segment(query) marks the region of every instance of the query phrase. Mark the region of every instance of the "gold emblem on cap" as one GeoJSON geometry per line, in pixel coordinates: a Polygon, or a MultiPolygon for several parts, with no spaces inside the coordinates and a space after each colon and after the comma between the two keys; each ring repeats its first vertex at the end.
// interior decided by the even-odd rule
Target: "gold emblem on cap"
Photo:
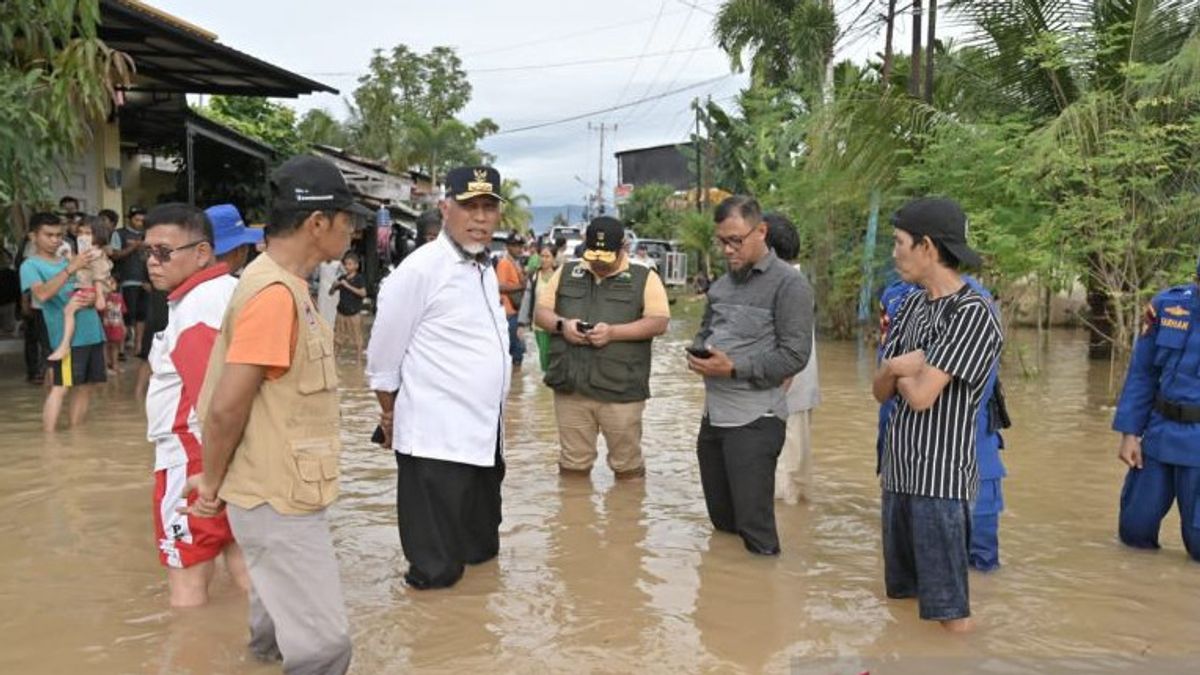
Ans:
{"type": "Polygon", "coordinates": [[[491,193],[495,192],[493,184],[489,181],[486,169],[478,168],[474,170],[474,181],[469,182],[467,186],[468,192],[483,193],[491,193]]]}

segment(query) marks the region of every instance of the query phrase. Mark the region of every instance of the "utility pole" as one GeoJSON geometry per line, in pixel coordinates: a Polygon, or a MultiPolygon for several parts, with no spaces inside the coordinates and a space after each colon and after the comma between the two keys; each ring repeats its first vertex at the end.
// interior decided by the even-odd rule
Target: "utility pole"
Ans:
{"type": "Polygon", "coordinates": [[[704,206],[703,191],[702,152],[700,141],[700,110],[698,97],[693,99],[693,106],[695,113],[695,131],[693,141],[693,147],[696,157],[696,205],[698,213],[703,213],[704,206]]]}
{"type": "Polygon", "coordinates": [[[605,141],[605,134],[609,131],[616,132],[618,127],[615,123],[609,128],[603,121],[598,127],[588,124],[589,131],[597,128],[600,133],[600,151],[598,171],[598,180],[596,196],[597,211],[597,215],[604,215],[605,211],[604,190],[604,167],[605,155],[604,151],[605,141]]]}
{"type": "Polygon", "coordinates": [[[922,45],[922,6],[923,0],[913,0],[912,10],[913,14],[913,29],[909,87],[909,95],[915,98],[921,98],[921,89],[922,71],[921,67],[922,45]]]}

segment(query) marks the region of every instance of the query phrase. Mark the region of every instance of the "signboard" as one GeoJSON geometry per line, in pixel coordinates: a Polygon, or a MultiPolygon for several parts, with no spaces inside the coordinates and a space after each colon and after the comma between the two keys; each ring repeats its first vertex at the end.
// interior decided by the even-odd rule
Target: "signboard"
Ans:
{"type": "Polygon", "coordinates": [[[614,200],[616,204],[622,204],[626,202],[634,190],[634,185],[626,183],[615,186],[614,191],[614,200]]]}

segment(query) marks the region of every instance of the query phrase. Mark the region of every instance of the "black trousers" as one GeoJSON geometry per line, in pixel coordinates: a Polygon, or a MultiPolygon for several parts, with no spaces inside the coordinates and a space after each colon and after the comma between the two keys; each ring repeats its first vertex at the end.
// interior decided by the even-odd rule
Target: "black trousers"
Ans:
{"type": "Polygon", "coordinates": [[[702,421],[697,442],[697,452],[703,490],[710,519],[716,530],[740,534],[747,550],[758,554],[775,555],[780,551],[774,513],[774,479],[777,460],[785,440],[786,426],[784,421],[772,416],[762,417],[747,425],[739,427],[717,427],[710,425],[707,416],[702,421]]]}
{"type": "Polygon", "coordinates": [[[32,380],[42,377],[47,365],[45,360],[51,350],[49,346],[49,339],[42,311],[34,308],[24,319],[25,324],[24,333],[24,358],[28,380],[32,380]]]}
{"type": "Polygon", "coordinates": [[[461,578],[465,564],[479,564],[498,555],[501,517],[501,486],[505,473],[503,458],[497,448],[495,467],[482,467],[454,462],[396,454],[398,467],[397,492],[397,516],[402,549],[410,564],[404,578],[410,586],[419,589],[450,587],[461,578]]]}

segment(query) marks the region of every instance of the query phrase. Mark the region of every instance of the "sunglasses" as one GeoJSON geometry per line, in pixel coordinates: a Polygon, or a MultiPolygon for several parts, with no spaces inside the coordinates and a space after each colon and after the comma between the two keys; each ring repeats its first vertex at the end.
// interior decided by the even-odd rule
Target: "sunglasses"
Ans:
{"type": "Polygon", "coordinates": [[[180,251],[196,247],[200,244],[205,243],[205,240],[197,240],[174,248],[164,245],[156,245],[147,247],[146,250],[151,257],[161,264],[165,264],[169,263],[174,253],[180,251]]]}

